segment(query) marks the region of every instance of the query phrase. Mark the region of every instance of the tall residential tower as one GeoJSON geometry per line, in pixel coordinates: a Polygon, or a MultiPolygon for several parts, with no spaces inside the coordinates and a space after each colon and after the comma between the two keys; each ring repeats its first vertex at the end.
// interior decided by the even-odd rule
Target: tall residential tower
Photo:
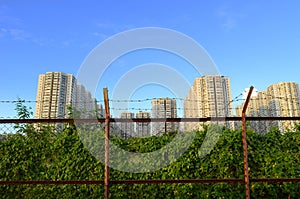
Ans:
{"type": "Polygon", "coordinates": [[[36,107],[34,118],[40,119],[59,118],[67,118],[68,114],[67,106],[71,106],[74,101],[76,97],[75,95],[76,87],[76,80],[74,76],[70,74],[66,74],[61,72],[46,72],[48,73],[39,75],[36,102],[37,100],[36,107]]]}
{"type": "MultiPolygon", "coordinates": [[[[257,96],[251,98],[247,110],[246,114],[249,116],[268,117],[300,117],[300,87],[298,83],[292,82],[281,82],[279,83],[270,85],[266,91],[260,91],[257,96]]],[[[253,121],[250,123],[250,127],[260,134],[264,134],[268,132],[274,126],[278,127],[281,132],[288,130],[292,130],[299,121],[278,121],[253,121]]],[[[236,110],[237,116],[241,116],[241,110],[239,105],[236,110]]]]}
{"type": "MultiPolygon", "coordinates": [[[[150,127],[150,123],[144,122],[137,122],[136,125],[136,136],[139,137],[146,137],[151,136],[150,127]]],[[[136,113],[136,117],[137,119],[144,118],[150,118],[150,113],[148,113],[150,112],[140,111],[136,113]]]]}
{"type": "MultiPolygon", "coordinates": [[[[160,98],[158,99],[153,99],[152,102],[152,118],[177,118],[177,110],[176,101],[175,99],[165,98],[160,98]]],[[[178,130],[178,123],[172,122],[153,122],[152,125],[152,134],[155,135],[159,135],[178,130]]]]}
{"type": "MultiPolygon", "coordinates": [[[[218,117],[224,117],[232,115],[231,106],[231,101],[232,97],[231,96],[230,81],[229,77],[220,76],[214,75],[209,75],[201,77],[195,79],[194,83],[186,97],[184,104],[184,113],[185,117],[190,118],[218,117]]],[[[201,128],[201,123],[189,122],[185,124],[185,130],[188,131],[199,129],[201,128]]],[[[229,127],[232,125],[228,122],[224,123],[229,127]]]]}
{"type": "MultiPolygon", "coordinates": [[[[118,123],[117,126],[118,126],[120,130],[121,136],[122,137],[126,139],[127,138],[134,137],[134,123],[132,122],[121,122],[123,123],[118,123]]],[[[133,119],[134,117],[134,113],[130,112],[121,112],[120,114],[120,118],[125,119],[133,119]]]]}
{"type": "Polygon", "coordinates": [[[39,119],[54,119],[65,118],[69,117],[71,112],[67,109],[70,107],[80,112],[80,117],[84,117],[91,116],[95,115],[97,110],[96,99],[92,97],[91,93],[85,89],[84,85],[77,84],[76,78],[71,74],[66,74],[62,72],[46,72],[48,73],[39,75],[37,92],[36,101],[36,106],[34,118],[39,119]]]}

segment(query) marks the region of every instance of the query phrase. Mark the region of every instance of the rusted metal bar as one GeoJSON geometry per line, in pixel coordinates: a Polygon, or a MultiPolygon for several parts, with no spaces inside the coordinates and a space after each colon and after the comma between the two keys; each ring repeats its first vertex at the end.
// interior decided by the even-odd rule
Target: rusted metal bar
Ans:
{"type": "Polygon", "coordinates": [[[165,180],[113,180],[109,182],[112,184],[180,184],[191,183],[195,184],[204,183],[243,183],[244,181],[245,180],[241,178],[239,179],[189,179],[165,180]]]}
{"type": "MultiPolygon", "coordinates": [[[[223,178],[221,179],[190,179],[162,180],[112,180],[111,179],[110,184],[170,184],[189,183],[199,184],[202,183],[244,183],[244,179],[242,178],[223,178]]],[[[251,177],[250,182],[256,183],[261,182],[274,183],[287,182],[291,182],[295,183],[300,182],[300,178],[258,178],[252,179],[251,177]]]]}
{"type": "MultiPolygon", "coordinates": [[[[170,184],[189,183],[223,183],[243,183],[245,179],[239,178],[241,179],[229,179],[225,178],[227,179],[190,179],[162,180],[111,180],[109,181],[110,185],[113,184],[170,184]]],[[[0,185],[10,185],[31,184],[46,184],[44,185],[51,184],[61,185],[66,184],[76,184],[80,185],[89,184],[100,184],[104,185],[104,181],[102,180],[62,180],[60,181],[0,181],[0,185]]]]}
{"type": "Polygon", "coordinates": [[[102,180],[31,180],[27,181],[0,181],[0,185],[37,185],[65,185],[69,184],[74,185],[84,185],[97,184],[104,185],[104,181],[102,180]]]}
{"type": "Polygon", "coordinates": [[[259,121],[266,120],[273,121],[277,120],[288,121],[288,120],[293,121],[300,120],[300,117],[246,117],[246,120],[253,121],[259,121]]]}
{"type": "Polygon", "coordinates": [[[247,144],[246,127],[246,112],[251,95],[254,87],[252,86],[251,86],[249,91],[245,102],[244,105],[242,112],[242,140],[243,144],[244,160],[244,179],[246,195],[246,199],[250,199],[250,188],[249,184],[250,184],[249,178],[248,163],[248,159],[247,144]]]}
{"type": "MultiPolygon", "coordinates": [[[[178,180],[180,179],[172,180],[110,180],[110,185],[115,184],[176,184],[183,183],[181,184],[188,183],[198,184],[205,183],[244,183],[244,178],[233,178],[235,179],[228,178],[230,179],[227,178],[223,179],[186,179],[178,180]]],[[[58,181],[52,180],[48,180],[42,181],[44,180],[38,180],[34,181],[30,180],[31,181],[0,181],[0,185],[17,185],[26,184],[31,185],[29,184],[36,185],[40,184],[47,185],[53,185],[51,184],[60,185],[65,185],[69,184],[76,185],[89,185],[93,184],[104,185],[104,181],[102,180],[56,180],[58,181]]],[[[285,182],[300,183],[300,178],[251,178],[249,179],[251,183],[280,183],[285,182]]]]}
{"type": "Polygon", "coordinates": [[[76,123],[93,123],[97,122],[104,123],[105,121],[104,117],[103,119],[68,119],[0,119],[0,124],[9,123],[13,123],[17,124],[24,123],[32,124],[35,123],[76,123]]]}
{"type": "Polygon", "coordinates": [[[250,182],[253,183],[263,182],[270,183],[276,183],[287,182],[298,183],[300,182],[300,178],[253,178],[255,179],[250,178],[250,182]]]}
{"type": "Polygon", "coordinates": [[[105,122],[105,156],[104,181],[104,195],[105,199],[109,199],[109,146],[110,122],[110,114],[109,103],[108,94],[108,90],[107,88],[103,88],[104,101],[106,117],[105,122]]]}

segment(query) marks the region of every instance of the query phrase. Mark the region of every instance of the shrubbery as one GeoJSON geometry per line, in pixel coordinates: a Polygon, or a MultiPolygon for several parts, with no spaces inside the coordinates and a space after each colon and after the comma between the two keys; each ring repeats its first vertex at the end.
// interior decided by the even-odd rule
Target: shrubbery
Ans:
{"type": "MultiPolygon", "coordinates": [[[[86,150],[74,125],[66,123],[64,131],[57,133],[54,129],[55,127],[48,125],[42,125],[38,127],[31,125],[22,125],[16,126],[18,133],[8,135],[0,141],[0,152],[1,156],[0,167],[0,181],[25,180],[104,180],[104,165],[86,150]]],[[[207,129],[196,132],[196,136],[190,147],[179,159],[168,166],[157,171],[145,173],[127,173],[112,169],[110,173],[110,179],[117,180],[136,179],[140,180],[151,179],[199,179],[222,178],[243,178],[243,155],[241,130],[234,131],[229,129],[223,130],[217,143],[209,154],[201,158],[200,148],[207,133],[207,129]]],[[[300,178],[300,131],[286,133],[282,135],[278,130],[274,129],[265,135],[260,135],[247,129],[249,167],[251,178],[300,178]]],[[[233,198],[245,198],[245,189],[243,183],[212,183],[208,184],[167,184],[149,185],[145,184],[125,185],[112,185],[110,189],[111,198],[233,198]]],[[[103,198],[104,190],[102,185],[0,185],[1,198],[103,198]]],[[[300,183],[250,183],[251,198],[300,198],[300,183]]],[[[112,141],[118,146],[128,151],[143,153],[156,150],[167,144],[173,139],[174,135],[164,135],[166,136],[143,138],[134,138],[127,140],[112,137],[112,141]]],[[[24,112],[21,116],[28,117],[26,108],[19,106],[20,111],[24,112]]]]}
{"type": "MultiPolygon", "coordinates": [[[[61,133],[53,133],[53,127],[43,126],[37,129],[27,125],[22,127],[23,133],[11,134],[0,142],[1,161],[0,166],[0,181],[19,180],[104,180],[104,165],[91,155],[84,147],[75,128],[71,125],[67,127],[61,133]]],[[[225,129],[213,150],[203,158],[199,158],[199,150],[207,131],[200,131],[196,133],[196,137],[189,149],[175,162],[165,168],[149,173],[135,174],[123,172],[111,169],[110,178],[114,180],[129,179],[184,179],[217,178],[243,178],[243,154],[241,136],[241,132],[225,129]]],[[[300,132],[288,132],[283,135],[274,130],[263,136],[249,130],[247,131],[248,143],[250,178],[300,178],[300,132]]],[[[240,183],[236,184],[216,183],[218,184],[171,184],[149,185],[111,185],[111,198],[240,198],[244,198],[244,184],[240,183]]],[[[99,198],[103,197],[103,185],[1,185],[0,190],[3,198],[82,198],[91,197],[99,198]]],[[[256,198],[299,198],[300,183],[251,183],[251,197],[256,198]]],[[[173,137],[167,136],[146,138],[135,138],[128,140],[113,138],[115,143],[125,149],[136,152],[142,152],[154,150],[170,142],[173,137]]]]}

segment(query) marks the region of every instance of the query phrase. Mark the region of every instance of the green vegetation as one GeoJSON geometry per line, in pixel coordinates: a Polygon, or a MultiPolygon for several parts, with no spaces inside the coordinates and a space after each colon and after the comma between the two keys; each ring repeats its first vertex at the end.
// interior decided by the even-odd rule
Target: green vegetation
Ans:
{"type": "MultiPolygon", "coordinates": [[[[17,134],[10,134],[4,139],[0,141],[0,152],[1,156],[0,167],[0,181],[23,180],[104,180],[104,165],[87,151],[81,141],[74,125],[65,125],[64,131],[57,133],[50,125],[41,125],[37,128],[30,125],[15,127],[20,129],[17,134]]],[[[241,130],[234,131],[225,128],[214,148],[207,156],[199,158],[201,146],[208,130],[196,132],[196,137],[187,151],[176,161],[164,168],[150,173],[128,173],[111,169],[110,178],[114,180],[137,179],[202,179],[219,178],[243,178],[243,156],[241,130]]],[[[283,135],[274,128],[272,131],[262,136],[250,130],[247,130],[250,174],[251,178],[300,178],[300,132],[288,132],[283,135]]],[[[240,183],[229,184],[225,183],[210,183],[206,184],[169,184],[149,185],[145,184],[139,185],[112,185],[110,190],[111,198],[241,198],[245,198],[244,184],[240,183]]],[[[103,198],[104,190],[102,185],[0,185],[0,198],[103,198]]],[[[250,183],[252,198],[300,198],[300,183],[250,183]]],[[[155,150],[165,145],[173,139],[173,135],[145,138],[136,138],[125,140],[114,137],[113,142],[120,147],[129,151],[144,153],[155,150]]]]}
{"type": "MultiPolygon", "coordinates": [[[[17,180],[103,180],[104,170],[103,164],[91,155],[84,147],[74,127],[70,126],[60,133],[53,133],[51,126],[42,126],[36,130],[27,126],[23,133],[11,134],[4,140],[0,142],[1,161],[0,166],[0,181],[17,180]]],[[[134,174],[111,170],[111,179],[186,179],[209,178],[243,178],[243,155],[241,137],[241,132],[226,129],[222,133],[218,142],[211,153],[199,159],[199,149],[204,139],[206,132],[200,131],[196,133],[196,138],[189,149],[175,162],[168,166],[152,173],[134,174]]],[[[248,141],[250,176],[254,178],[300,178],[300,172],[300,132],[289,132],[283,135],[275,130],[263,136],[259,135],[252,131],[248,131],[248,141]]],[[[244,184],[232,184],[218,183],[216,184],[184,184],[138,185],[112,185],[111,190],[112,198],[214,198],[244,198],[244,184]]],[[[84,198],[90,196],[100,199],[103,195],[103,185],[1,185],[0,190],[3,198],[46,198],[50,197],[69,198],[84,198]]],[[[251,193],[253,198],[299,198],[300,183],[278,183],[274,184],[260,183],[251,183],[251,193]]],[[[126,140],[119,139],[114,141],[122,148],[137,152],[146,152],[148,147],[164,146],[163,142],[169,142],[170,138],[166,136],[149,138],[126,140]]]]}

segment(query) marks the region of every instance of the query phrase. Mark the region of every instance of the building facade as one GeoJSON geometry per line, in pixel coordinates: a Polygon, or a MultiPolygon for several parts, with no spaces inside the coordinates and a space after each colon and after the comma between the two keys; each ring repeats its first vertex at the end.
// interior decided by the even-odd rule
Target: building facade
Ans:
{"type": "MultiPolygon", "coordinates": [[[[136,136],[135,135],[134,128],[134,122],[120,122],[122,123],[118,123],[117,125],[119,129],[121,136],[122,137],[126,139],[132,137],[136,136]]],[[[134,113],[130,112],[121,112],[120,114],[120,118],[123,119],[133,119],[134,117],[134,113]]]]}
{"type": "Polygon", "coordinates": [[[36,106],[34,118],[40,119],[61,118],[67,118],[69,113],[67,107],[72,105],[72,102],[74,102],[76,97],[75,95],[76,91],[76,80],[74,76],[70,74],[66,74],[61,72],[46,72],[48,73],[39,75],[36,101],[36,106]]]}
{"type": "MultiPolygon", "coordinates": [[[[247,116],[260,117],[265,117],[270,116],[269,103],[269,96],[267,92],[265,91],[260,91],[262,92],[258,92],[256,96],[251,97],[247,107],[246,114],[247,116]]],[[[260,121],[251,121],[248,125],[248,126],[261,134],[263,134],[269,131],[271,122],[266,120],[262,120],[260,121]]],[[[242,104],[237,106],[236,109],[236,116],[241,117],[244,104],[243,102],[242,104]]],[[[241,122],[236,122],[235,129],[237,129],[241,127],[241,122]]]]}
{"type": "MultiPolygon", "coordinates": [[[[292,82],[281,82],[279,83],[270,85],[266,91],[260,91],[257,96],[251,98],[247,110],[246,114],[249,116],[266,117],[300,117],[300,87],[298,83],[292,82]]],[[[282,132],[294,129],[296,123],[299,123],[299,121],[281,121],[251,121],[250,126],[252,128],[257,132],[261,134],[265,134],[273,127],[277,127],[282,132]]],[[[241,110],[238,108],[236,111],[237,116],[241,116],[241,110]]]]}
{"type": "Polygon", "coordinates": [[[80,117],[83,118],[93,118],[97,112],[97,102],[95,98],[93,98],[90,92],[86,90],[84,86],[80,84],[77,84],[76,87],[76,99],[74,105],[75,109],[80,112],[80,117]]]}
{"type": "Polygon", "coordinates": [[[97,108],[96,99],[92,97],[91,93],[86,90],[83,85],[77,84],[76,78],[71,74],[66,74],[62,72],[47,72],[47,73],[39,75],[38,82],[37,94],[36,99],[36,106],[34,118],[39,119],[61,119],[71,117],[78,117],[95,116],[97,108]],[[70,114],[74,113],[74,108],[79,114],[75,116],[70,114]],[[70,110],[73,109],[73,112],[70,110]]]}
{"type": "MultiPolygon", "coordinates": [[[[146,137],[151,136],[151,128],[150,123],[144,122],[137,122],[136,125],[136,136],[139,137],[146,137]]],[[[150,118],[150,113],[148,112],[142,111],[140,111],[136,113],[136,117],[137,119],[142,118],[150,118]]]]}
{"type": "Polygon", "coordinates": [[[97,118],[105,118],[106,116],[104,108],[102,104],[97,104],[97,118]]]}
{"type": "MultiPolygon", "coordinates": [[[[189,118],[194,118],[217,117],[221,117],[232,116],[232,107],[231,103],[232,97],[231,98],[230,80],[228,77],[211,75],[200,77],[195,79],[193,85],[190,89],[188,93],[184,102],[184,117],[189,118]]],[[[202,128],[202,123],[188,122],[185,125],[185,131],[197,130],[202,128]]],[[[219,124],[224,124],[228,127],[232,127],[233,123],[225,122],[219,124]]]]}
{"type": "MultiPolygon", "coordinates": [[[[175,99],[165,98],[160,98],[158,99],[153,99],[152,102],[152,118],[177,118],[177,110],[176,101],[175,99]]],[[[178,130],[178,123],[172,122],[153,122],[152,125],[152,135],[161,135],[169,132],[173,132],[178,130]]]]}

